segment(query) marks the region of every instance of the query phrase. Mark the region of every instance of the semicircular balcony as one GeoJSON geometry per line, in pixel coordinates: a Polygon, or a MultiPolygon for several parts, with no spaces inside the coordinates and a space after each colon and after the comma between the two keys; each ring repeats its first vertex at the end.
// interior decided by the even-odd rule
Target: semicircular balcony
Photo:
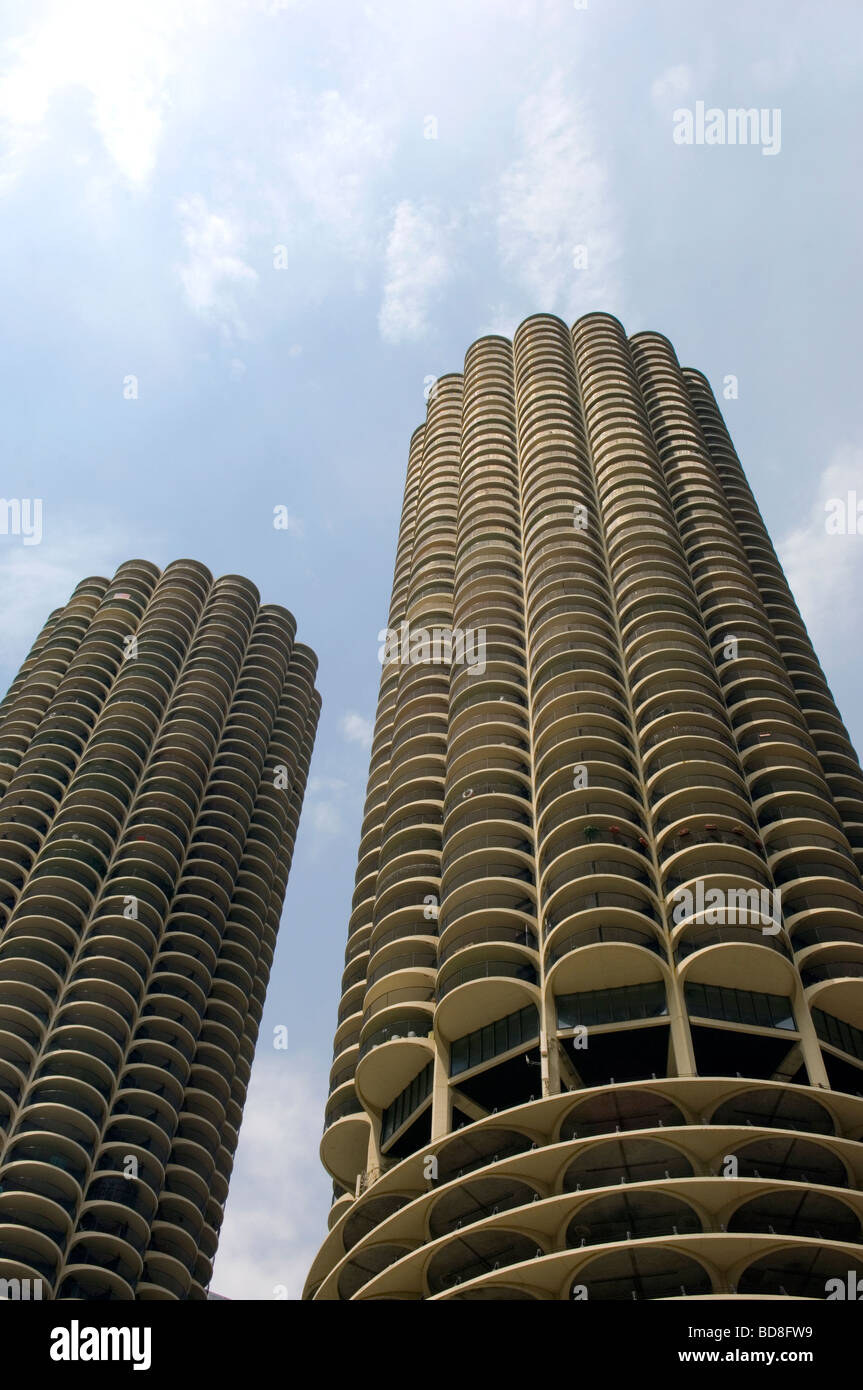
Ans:
{"type": "MultiPolygon", "coordinates": [[[[662,893],[673,921],[678,924],[692,914],[689,899],[707,895],[715,888],[718,903],[718,893],[727,892],[738,886],[751,896],[751,890],[772,892],[774,882],[766,867],[760,842],[756,836],[739,826],[724,834],[684,825],[675,827],[673,837],[667,837],[663,844],[663,850],[673,849],[670,855],[662,854],[662,893]]],[[[742,897],[741,907],[748,903],[749,898],[742,897]]],[[[738,900],[729,896],[731,906],[738,900]]]]}
{"type": "Polygon", "coordinates": [[[435,940],[414,940],[410,938],[395,938],[375,950],[366,978],[365,1006],[371,1005],[378,994],[392,988],[398,988],[415,983],[422,984],[432,983],[437,969],[437,950],[435,940]]]}
{"type": "Polygon", "coordinates": [[[366,1248],[350,1257],[342,1268],[338,1281],[338,1295],[340,1300],[345,1301],[352,1299],[358,1295],[364,1286],[409,1252],[409,1248],[401,1245],[380,1243],[366,1248]]]}
{"type": "Polygon", "coordinates": [[[635,1135],[602,1140],[581,1149],[565,1168],[561,1181],[561,1191],[573,1192],[595,1188],[693,1177],[694,1171],[691,1159],[671,1142],[646,1136],[635,1135]]]}
{"type": "Polygon", "coordinates": [[[596,690],[585,690],[578,682],[564,678],[552,682],[542,691],[536,691],[534,701],[534,734],[536,754],[544,750],[547,743],[556,741],[570,729],[591,728],[601,736],[612,737],[631,750],[630,727],[626,709],[619,699],[596,690]]]}
{"type": "MultiPolygon", "coordinates": [[[[845,832],[837,826],[805,817],[777,819],[764,831],[763,840],[768,863],[776,881],[785,864],[799,863],[802,855],[803,861],[830,863],[844,872],[840,876],[857,873],[856,863],[845,832]]],[[[849,881],[856,882],[856,877],[849,881]]]]}
{"type": "Polygon", "coordinates": [[[534,1259],[538,1252],[538,1238],[501,1227],[475,1231],[468,1237],[458,1237],[449,1241],[436,1251],[429,1262],[426,1272],[428,1290],[432,1296],[447,1291],[493,1270],[534,1259]]]}
{"type": "Polygon", "coordinates": [[[358,1058],[358,1032],[357,1037],[352,1044],[336,1053],[330,1070],[328,1095],[331,1095],[342,1086],[354,1080],[358,1058]]]}
{"type": "Polygon", "coordinates": [[[371,999],[363,1015],[356,1072],[357,1086],[370,1103],[378,1106],[391,1100],[428,1061],[433,1054],[431,1042],[434,977],[431,968],[422,967],[406,974],[414,982],[398,988],[391,986],[390,978],[384,978],[379,990],[371,999]],[[366,1065],[373,1055],[374,1064],[366,1065]]]}
{"type": "Polygon", "coordinates": [[[513,827],[532,826],[529,783],[523,773],[499,772],[492,771],[479,777],[464,778],[454,787],[449,790],[445,806],[442,842],[448,853],[461,842],[470,839],[473,834],[495,833],[499,827],[508,835],[513,833],[513,827]]]}
{"type": "MultiPolygon", "coordinates": [[[[623,774],[624,780],[633,779],[637,786],[638,771],[628,736],[607,717],[579,711],[555,723],[537,743],[535,755],[535,779],[538,790],[542,791],[547,780],[562,768],[570,769],[570,784],[579,785],[571,773],[576,768],[587,767],[588,771],[607,772],[618,778],[623,774]]],[[[592,775],[588,780],[593,784],[596,779],[592,775]]]]}
{"type": "Polygon", "coordinates": [[[597,691],[609,689],[617,699],[623,698],[623,679],[619,660],[607,645],[596,640],[580,639],[576,642],[564,637],[558,644],[547,644],[539,658],[534,658],[531,667],[533,688],[547,699],[553,698],[550,692],[558,687],[559,683],[577,683],[587,690],[595,683],[597,691]]]}
{"type": "Polygon", "coordinates": [[[699,713],[705,708],[713,715],[720,713],[724,719],[724,711],[718,703],[715,676],[704,669],[679,671],[668,677],[660,671],[652,673],[632,685],[632,701],[636,714],[636,728],[640,734],[653,722],[668,715],[681,715],[691,712],[699,713]]]}
{"type": "MultiPolygon", "coordinates": [[[[820,847],[797,848],[793,853],[773,862],[771,869],[773,880],[786,891],[793,885],[795,889],[811,887],[816,891],[823,889],[830,891],[835,887],[848,884],[856,891],[860,891],[860,876],[854,864],[842,851],[829,847],[820,847]]],[[[863,895],[861,895],[861,915],[863,915],[863,895]]]]}
{"type": "Polygon", "coordinates": [[[848,1204],[829,1193],[811,1190],[801,1193],[792,1188],[779,1191],[770,1191],[741,1202],[728,1217],[726,1227],[729,1233],[745,1232],[794,1237],[818,1241],[834,1241],[863,1244],[863,1228],[858,1214],[848,1204]]]}
{"type": "Polygon", "coordinates": [[[738,1176],[770,1181],[795,1183],[814,1188],[849,1188],[849,1172],[840,1155],[824,1144],[792,1133],[775,1133],[732,1144],[728,1151],[736,1157],[738,1176]]]}
{"type": "Polygon", "coordinates": [[[739,1275],[735,1291],[738,1296],[753,1296],[771,1298],[826,1299],[831,1280],[836,1281],[843,1290],[847,1290],[850,1277],[856,1287],[863,1274],[863,1260],[842,1251],[827,1249],[820,1245],[801,1244],[782,1246],[752,1260],[739,1275]]]}
{"type": "Polygon", "coordinates": [[[534,960],[538,947],[538,937],[535,928],[524,922],[515,924],[504,917],[497,922],[491,912],[491,919],[480,925],[472,925],[463,918],[458,918],[442,933],[438,955],[439,966],[442,966],[454,956],[478,946],[494,949],[503,944],[524,948],[529,954],[525,959],[534,960]]]}
{"type": "MultiPolygon", "coordinates": [[[[386,1025],[391,1016],[398,1013],[405,1003],[426,1003],[432,1000],[437,962],[434,948],[421,948],[417,950],[405,950],[403,945],[397,942],[386,948],[388,953],[381,961],[379,966],[367,982],[363,1005],[361,1038],[365,1042],[370,1023],[372,1032],[386,1025]]],[[[360,1056],[366,1055],[361,1047],[360,1056]]]]}
{"type": "Polygon", "coordinates": [[[57,1241],[50,1232],[38,1229],[29,1222],[40,1220],[38,1212],[29,1204],[8,1207],[10,1222],[0,1209],[0,1280],[29,1280],[31,1297],[50,1298],[62,1264],[62,1256],[57,1241]],[[34,1288],[39,1286],[41,1280],[41,1295],[36,1293],[34,1288]]]}
{"type": "Polygon", "coordinates": [[[832,943],[814,947],[798,958],[800,975],[810,1007],[825,1011],[854,1028],[863,1028],[863,945],[832,943]]]}
{"type": "Polygon", "coordinates": [[[686,651],[701,655],[706,652],[707,645],[699,617],[668,610],[661,606],[661,600],[657,598],[655,607],[649,618],[630,624],[622,634],[622,641],[628,666],[636,674],[643,657],[663,648],[668,652],[686,651]]]}
{"type": "Polygon", "coordinates": [[[161,1252],[150,1251],[145,1255],[143,1273],[137,1285],[135,1294],[136,1300],[150,1301],[163,1300],[186,1300],[191,1297],[192,1277],[189,1271],[179,1266],[178,1262],[161,1252]]]}
{"type": "MultiPolygon", "coordinates": [[[[386,1220],[411,1202],[413,1197],[398,1193],[387,1193],[379,1196],[366,1196],[357,1201],[352,1201],[349,1208],[350,1214],[346,1220],[343,1232],[344,1249],[348,1252],[386,1220]]],[[[339,1202],[344,1194],[339,1195],[334,1187],[333,1204],[339,1202]]]]}
{"type": "Polygon", "coordinates": [[[570,1297],[575,1297],[577,1291],[585,1287],[589,1301],[634,1301],[666,1299],[685,1297],[705,1297],[713,1292],[713,1281],[709,1272],[696,1258],[670,1247],[645,1247],[635,1249],[619,1248],[601,1255],[581,1266],[575,1277],[570,1297]]]}
{"type": "Polygon", "coordinates": [[[72,1230],[81,1198],[81,1185],[60,1163],[49,1164],[43,1160],[36,1161],[21,1158],[4,1166],[0,1186],[0,1222],[21,1220],[21,1224],[47,1231],[62,1250],[72,1230]],[[20,1216],[12,1215],[12,1208],[20,1212],[20,1216]]]}
{"type": "Polygon", "coordinates": [[[660,641],[643,645],[639,657],[629,665],[629,672],[633,690],[640,687],[643,682],[653,677],[660,677],[672,685],[682,685],[690,675],[695,678],[713,673],[714,669],[710,661],[706,646],[694,643],[676,643],[670,647],[660,641]]]}
{"type": "Polygon", "coordinates": [[[627,793],[589,786],[574,786],[572,781],[561,780],[557,794],[543,798],[539,817],[537,842],[540,849],[540,861],[543,871],[554,857],[570,847],[572,836],[578,841],[623,844],[643,856],[649,855],[649,844],[640,801],[627,793]]]}
{"type": "Polygon", "coordinates": [[[507,859],[507,851],[493,852],[492,863],[486,855],[472,856],[474,862],[467,867],[456,866],[448,879],[448,890],[440,905],[439,930],[441,936],[458,921],[467,930],[486,923],[491,912],[498,920],[516,927],[535,925],[536,909],[532,867],[528,867],[516,852],[507,859]]]}
{"type": "Polygon", "coordinates": [[[435,1031],[442,1038],[451,1041],[496,1020],[539,1003],[539,972],[534,954],[514,944],[478,942],[447,962],[439,973],[436,995],[435,1031]]]}
{"type": "Polygon", "coordinates": [[[501,1176],[491,1175],[474,1178],[449,1189],[433,1205],[428,1216],[429,1236],[434,1241],[492,1215],[531,1205],[540,1195],[537,1188],[517,1177],[507,1174],[501,1176]]]}
{"type": "Polygon", "coordinates": [[[739,858],[743,874],[750,868],[764,874],[764,848],[749,814],[739,819],[734,805],[708,801],[680,803],[679,809],[682,813],[688,805],[693,809],[687,814],[676,815],[671,812],[658,832],[658,853],[664,880],[668,875],[682,882],[688,877],[698,876],[698,865],[712,862],[712,854],[735,861],[739,858]],[[690,863],[694,866],[693,873],[688,872],[690,863]]]}
{"type": "Polygon", "coordinates": [[[365,854],[361,856],[358,864],[354,908],[364,897],[373,896],[378,870],[408,852],[435,852],[440,850],[442,816],[438,810],[424,810],[420,808],[389,817],[384,823],[379,834],[375,835],[365,854]]]}
{"type": "Polygon", "coordinates": [[[156,1210],[155,1195],[146,1188],[147,1198],[133,1189],[143,1187],[134,1180],[118,1176],[112,1179],[97,1178],[91,1186],[91,1192],[80,1211],[76,1225],[76,1231],[108,1236],[117,1251],[122,1250],[128,1256],[142,1256],[146,1248],[150,1232],[150,1223],[156,1210]]]}
{"type": "Polygon", "coordinates": [[[60,993],[69,960],[67,953],[52,941],[41,940],[23,932],[0,943],[0,981],[7,1002],[25,1009],[32,1000],[38,1019],[47,1019],[51,1006],[60,993]]]}
{"type": "Polygon", "coordinates": [[[782,888],[782,912],[789,933],[793,938],[802,929],[812,926],[835,926],[859,929],[863,912],[863,892],[855,885],[831,878],[813,878],[801,880],[792,880],[782,888]]]}
{"type": "Polygon", "coordinates": [[[729,811],[739,807],[744,819],[751,815],[744,779],[736,771],[719,763],[699,761],[695,764],[677,763],[656,773],[648,793],[648,802],[658,828],[668,825],[674,817],[680,815],[682,806],[694,804],[699,797],[718,805],[724,803],[729,811]]]}
{"type": "Polygon", "coordinates": [[[777,1087],[747,1087],[719,1100],[708,1120],[711,1125],[737,1127],[772,1128],[805,1133],[831,1135],[836,1132],[835,1122],[823,1105],[803,1090],[777,1087]]]}
{"type": "Polygon", "coordinates": [[[598,1244],[617,1244],[645,1240],[667,1235],[682,1236],[700,1233],[704,1228],[701,1218],[688,1202],[670,1191],[622,1191],[589,1200],[582,1204],[568,1223],[564,1238],[566,1248],[575,1249],[598,1244]]]}
{"type": "Polygon", "coordinates": [[[531,873],[533,868],[533,838],[531,832],[503,824],[486,823],[466,828],[458,835],[448,837],[442,858],[441,888],[442,898],[462,883],[481,876],[483,869],[493,863],[509,869],[515,867],[531,873]]]}
{"type": "Polygon", "coordinates": [[[127,1301],[134,1298],[134,1289],[143,1267],[141,1256],[135,1253],[126,1242],[105,1233],[87,1232],[79,1235],[67,1251],[61,1280],[58,1286],[56,1297],[61,1300],[72,1299],[127,1301]]]}
{"type": "Polygon", "coordinates": [[[688,1123],[685,1114],[675,1102],[664,1095],[645,1087],[634,1088],[615,1086],[598,1092],[576,1103],[561,1119],[559,1127],[560,1142],[615,1134],[625,1131],[652,1131],[684,1126],[688,1123]]]}
{"type": "Polygon", "coordinates": [[[667,978],[667,959],[665,946],[658,929],[645,923],[640,927],[615,925],[606,921],[592,925],[586,924],[573,931],[556,931],[549,939],[545,952],[545,980],[553,995],[568,994],[580,989],[588,990],[634,984],[667,978]]]}
{"type": "Polygon", "coordinates": [[[345,1088],[344,1096],[337,1099],[331,1097],[325,1113],[325,1126],[319,1150],[321,1162],[331,1177],[349,1190],[354,1191],[357,1176],[366,1169],[371,1131],[371,1122],[354,1088],[345,1088]]]}
{"type": "Polygon", "coordinates": [[[691,920],[673,933],[672,947],[680,981],[694,980],[701,984],[740,990],[748,989],[756,977],[760,989],[774,995],[785,995],[794,990],[796,977],[790,951],[782,933],[770,935],[757,923],[750,925],[707,924],[691,920]]]}
{"type": "Polygon", "coordinates": [[[641,741],[645,777],[649,778],[662,763],[662,756],[676,755],[675,760],[685,758],[691,749],[702,749],[705,753],[726,752],[733,746],[730,727],[720,708],[715,708],[702,699],[695,710],[696,701],[687,701],[685,707],[658,714],[657,709],[664,709],[665,705],[656,706],[651,710],[652,718],[642,726],[641,741]]]}
{"type": "Polygon", "coordinates": [[[643,929],[645,917],[650,923],[662,923],[659,903],[653,888],[653,875],[639,855],[629,849],[588,844],[566,852],[557,859],[546,874],[543,883],[545,898],[542,914],[545,945],[571,931],[604,923],[643,929]]]}

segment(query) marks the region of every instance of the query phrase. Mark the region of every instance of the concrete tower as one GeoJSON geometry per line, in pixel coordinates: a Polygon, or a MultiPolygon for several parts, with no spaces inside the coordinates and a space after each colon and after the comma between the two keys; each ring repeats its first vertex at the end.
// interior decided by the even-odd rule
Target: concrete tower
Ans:
{"type": "Polygon", "coordinates": [[[296,621],[285,608],[263,605],[251,582],[234,575],[215,580],[201,564],[182,559],[163,571],[141,560],[122,565],[112,580],[86,578],[65,606],[52,613],[0,707],[0,1280],[9,1296],[54,1299],[206,1299],[279,922],[319,709],[313,652],[294,642],[296,621]]]}
{"type": "Polygon", "coordinates": [[[628,338],[616,318],[596,312],[568,327],[553,316],[529,318],[510,341],[484,337],[468,350],[463,373],[438,380],[424,425],[413,434],[321,1155],[335,1183],[329,1233],[310,1274],[305,1296],[320,1299],[654,1299],[688,1297],[828,1297],[830,1279],[862,1274],[863,1156],[863,776],[706,379],[679,365],[670,342],[650,331],[628,338]]]}

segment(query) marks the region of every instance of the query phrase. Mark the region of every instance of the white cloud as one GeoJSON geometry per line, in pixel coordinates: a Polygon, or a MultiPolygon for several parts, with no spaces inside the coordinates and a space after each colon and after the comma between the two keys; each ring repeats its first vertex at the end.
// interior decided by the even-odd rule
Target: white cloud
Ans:
{"type": "Polygon", "coordinates": [[[619,257],[619,240],[605,166],[596,152],[597,142],[586,104],[570,97],[559,73],[520,106],[517,118],[519,155],[504,172],[497,191],[497,226],[500,257],[504,268],[522,282],[536,310],[557,311],[574,317],[597,305],[613,311],[619,306],[620,294],[615,265],[619,257]]]}
{"type": "Polygon", "coordinates": [[[693,71],[687,64],[680,64],[667,68],[651,85],[651,97],[655,105],[664,110],[670,107],[674,107],[691,93],[693,85],[693,71]]]}
{"type": "Polygon", "coordinates": [[[327,1078],[318,1059],[286,1051],[268,1051],[272,1037],[262,1030],[258,1056],[253,1066],[217,1257],[210,1289],[235,1300],[272,1300],[276,1289],[286,1289],[289,1298],[299,1298],[314,1257],[325,1236],[331,1184],[319,1163],[318,1152],[322,1127],[327,1078]]]}
{"type": "Polygon", "coordinates": [[[342,811],[346,795],[350,789],[349,783],[343,779],[334,778],[312,777],[308,782],[303,811],[303,820],[308,821],[319,836],[329,837],[339,834],[343,830],[342,811]]]}
{"type": "MultiPolygon", "coordinates": [[[[311,101],[289,92],[279,122],[285,138],[285,172],[290,198],[288,213],[300,202],[330,243],[335,243],[348,259],[362,259],[370,250],[369,239],[375,214],[376,178],[389,163],[394,143],[378,111],[371,111],[360,99],[350,100],[334,89],[321,92],[311,101]]],[[[285,195],[281,187],[269,190],[272,201],[279,206],[285,195]]]]}
{"type": "Polygon", "coordinates": [[[363,748],[370,748],[372,743],[374,727],[373,721],[351,711],[344,715],[340,723],[341,732],[347,741],[359,743],[363,748]]]}
{"type": "Polygon", "coordinates": [[[133,186],[145,185],[153,170],[171,101],[172,86],[183,65],[180,38],[184,30],[194,30],[206,20],[211,8],[210,0],[187,0],[181,7],[172,0],[148,0],[145,6],[107,0],[55,0],[29,29],[8,43],[9,60],[0,78],[0,137],[4,151],[3,183],[11,182],[22,171],[37,144],[50,133],[51,120],[61,96],[70,89],[84,92],[89,97],[89,121],[118,169],[133,186]]]}
{"type": "Polygon", "coordinates": [[[228,214],[211,212],[200,194],[181,199],[178,209],[188,258],[178,271],[189,307],[205,319],[217,323],[227,337],[246,335],[237,300],[237,290],[249,291],[258,283],[258,273],[241,258],[245,237],[239,225],[228,214]]]}
{"type": "Polygon", "coordinates": [[[854,491],[863,500],[863,448],[845,445],[839,447],[818,481],[816,495],[806,521],[783,538],[777,547],[788,581],[816,647],[826,653],[839,655],[847,646],[848,596],[863,590],[863,534],[829,534],[826,528],[828,502],[832,499],[846,499],[849,491],[854,491]]]}
{"type": "Polygon", "coordinates": [[[393,344],[420,339],[428,330],[428,313],[436,292],[449,278],[450,270],[447,253],[448,232],[444,229],[435,208],[417,206],[406,199],[396,206],[386,250],[385,267],[386,277],[378,323],[383,340],[393,344]]]}

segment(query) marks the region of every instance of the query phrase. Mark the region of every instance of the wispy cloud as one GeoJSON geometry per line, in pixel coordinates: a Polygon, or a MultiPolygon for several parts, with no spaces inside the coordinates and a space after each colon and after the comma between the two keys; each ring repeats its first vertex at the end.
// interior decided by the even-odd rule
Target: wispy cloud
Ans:
{"type": "Polygon", "coordinates": [[[429,206],[418,206],[405,199],[396,207],[386,249],[385,264],[385,282],[378,323],[382,339],[392,344],[421,339],[428,330],[429,313],[436,294],[450,276],[450,252],[447,244],[448,234],[436,209],[429,206]]]}
{"type": "Polygon", "coordinates": [[[179,272],[187,303],[198,314],[217,325],[226,337],[243,337],[247,334],[238,303],[238,291],[247,292],[255,287],[258,277],[256,270],[242,259],[245,237],[237,221],[228,214],[212,212],[202,196],[194,195],[181,200],[178,209],[187,256],[179,272]]]}
{"type": "Polygon", "coordinates": [[[651,98],[655,105],[663,111],[674,107],[692,92],[694,76],[692,68],[685,64],[678,64],[664,70],[651,84],[651,98]]]}
{"type": "Polygon", "coordinates": [[[265,1051],[272,1043],[263,1030],[248,1092],[221,1240],[211,1283],[212,1291],[237,1300],[299,1299],[313,1259],[325,1232],[331,1185],[320,1166],[318,1156],[327,1079],[319,1059],[286,1051],[265,1051]]]}
{"type": "Polygon", "coordinates": [[[833,499],[845,500],[851,491],[863,500],[863,447],[846,444],[838,448],[819,479],[807,519],[779,542],[777,548],[791,588],[815,644],[833,659],[844,650],[847,639],[847,598],[863,589],[863,533],[830,534],[827,529],[827,504],[833,499]]]}
{"type": "Polygon", "coordinates": [[[61,96],[70,89],[86,93],[90,123],[119,172],[134,186],[144,186],[152,174],[171,103],[172,86],[182,63],[181,33],[203,24],[211,8],[210,0],[190,0],[180,7],[171,0],[148,0],[147,6],[118,4],[115,0],[80,0],[74,5],[55,0],[28,29],[6,47],[10,58],[0,78],[0,136],[4,153],[3,172],[6,183],[20,175],[36,147],[47,136],[61,96]]]}
{"type": "Polygon", "coordinates": [[[303,814],[304,820],[308,819],[317,835],[328,837],[339,834],[343,828],[342,810],[351,785],[346,780],[329,777],[312,777],[309,781],[305,798],[303,814]]]}
{"type": "Polygon", "coordinates": [[[343,716],[340,723],[341,732],[347,741],[357,743],[364,748],[370,748],[373,736],[374,724],[372,720],[364,717],[357,713],[350,711],[343,716]]]}
{"type": "Polygon", "coordinates": [[[370,253],[378,209],[376,205],[381,176],[388,166],[393,150],[393,136],[381,114],[369,100],[328,89],[311,98],[292,93],[286,94],[280,119],[286,134],[284,161],[284,188],[270,188],[270,198],[277,205],[287,196],[289,217],[301,207],[304,230],[334,246],[349,260],[361,259],[370,253]]]}
{"type": "Polygon", "coordinates": [[[500,257],[504,268],[521,281],[537,310],[555,310],[573,316],[597,304],[615,310],[621,300],[616,267],[621,248],[606,168],[598,152],[598,140],[586,102],[570,96],[561,74],[554,74],[538,92],[523,101],[517,115],[518,155],[502,175],[497,193],[497,227],[500,257]]]}

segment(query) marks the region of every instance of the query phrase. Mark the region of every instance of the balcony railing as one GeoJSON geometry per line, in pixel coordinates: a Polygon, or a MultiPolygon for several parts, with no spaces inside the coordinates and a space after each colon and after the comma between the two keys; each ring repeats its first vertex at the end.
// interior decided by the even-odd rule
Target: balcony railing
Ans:
{"type": "Polygon", "coordinates": [[[464,967],[450,976],[438,988],[436,997],[439,1002],[452,990],[462,984],[480,979],[500,977],[520,980],[534,985],[538,984],[538,973],[534,967],[528,964],[509,961],[492,960],[478,962],[464,967]]]}

